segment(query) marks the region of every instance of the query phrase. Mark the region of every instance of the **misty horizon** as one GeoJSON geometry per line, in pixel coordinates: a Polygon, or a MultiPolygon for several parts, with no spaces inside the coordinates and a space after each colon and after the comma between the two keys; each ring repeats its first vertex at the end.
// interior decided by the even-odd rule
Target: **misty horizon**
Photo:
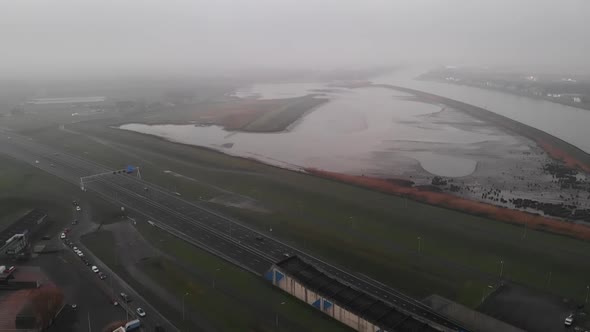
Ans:
{"type": "Polygon", "coordinates": [[[48,2],[30,0],[3,4],[1,37],[3,44],[3,60],[0,64],[0,72],[5,78],[110,76],[144,74],[197,75],[231,74],[260,70],[322,70],[357,69],[404,64],[458,64],[544,68],[551,70],[590,72],[587,58],[590,53],[590,45],[584,42],[590,24],[586,20],[586,13],[590,12],[590,3],[586,1],[506,1],[483,2],[422,0],[418,1],[371,1],[367,2],[326,0],[320,1],[283,1],[255,0],[246,2],[232,1],[139,1],[132,2],[63,0],[48,2]]]}

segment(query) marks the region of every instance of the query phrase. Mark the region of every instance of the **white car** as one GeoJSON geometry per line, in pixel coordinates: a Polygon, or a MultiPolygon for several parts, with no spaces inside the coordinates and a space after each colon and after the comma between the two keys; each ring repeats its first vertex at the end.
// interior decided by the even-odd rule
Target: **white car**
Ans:
{"type": "Polygon", "coordinates": [[[79,251],[77,247],[75,246],[71,249],[75,252],[79,251]]]}
{"type": "Polygon", "coordinates": [[[81,211],[81,210],[80,206],[76,206],[76,211],[81,211]]]}
{"type": "Polygon", "coordinates": [[[85,255],[81,252],[83,251],[79,251],[78,250],[77,254],[80,258],[81,257],[85,255]]]}
{"type": "Polygon", "coordinates": [[[91,269],[94,273],[98,273],[99,271],[98,267],[96,266],[92,266],[91,269]]]}
{"type": "Polygon", "coordinates": [[[574,319],[573,314],[571,314],[567,317],[566,318],[564,324],[567,326],[571,326],[573,323],[574,319]]]}
{"type": "Polygon", "coordinates": [[[65,233],[61,233],[60,238],[61,239],[65,239],[66,238],[66,234],[65,233]]]}
{"type": "Polygon", "coordinates": [[[137,308],[136,310],[137,314],[141,317],[145,317],[146,315],[145,311],[141,308],[137,308]]]}

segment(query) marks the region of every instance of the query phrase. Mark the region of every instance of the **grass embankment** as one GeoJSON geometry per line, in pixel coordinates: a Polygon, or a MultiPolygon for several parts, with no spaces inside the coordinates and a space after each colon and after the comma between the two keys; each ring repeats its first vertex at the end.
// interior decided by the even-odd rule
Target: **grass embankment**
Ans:
{"type": "Polygon", "coordinates": [[[311,96],[306,96],[295,99],[284,106],[266,113],[250,122],[241,128],[240,129],[241,131],[254,132],[278,132],[286,130],[289,126],[301,118],[306,113],[328,101],[328,99],[315,98],[311,96]]]}
{"type": "MultiPolygon", "coordinates": [[[[178,260],[173,261],[163,257],[154,257],[139,262],[138,268],[172,294],[179,297],[186,293],[190,294],[185,299],[187,316],[206,320],[207,324],[220,331],[276,331],[277,314],[281,331],[348,331],[350,330],[319,312],[288,296],[263,280],[224,261],[200,250],[157,229],[145,224],[139,223],[138,228],[148,241],[178,260]]],[[[83,238],[84,243],[107,264],[119,274],[127,275],[118,259],[113,236],[110,232],[103,231],[90,234],[83,238]]],[[[149,290],[133,281],[132,285],[137,289],[150,301],[154,300],[158,308],[167,308],[163,313],[172,318],[180,325],[182,320],[178,312],[150,294],[149,290]]]]}
{"type": "Polygon", "coordinates": [[[40,208],[48,211],[50,221],[43,231],[48,234],[57,234],[62,226],[71,223],[72,209],[69,203],[80,190],[74,186],[33,167],[24,164],[0,154],[0,231],[34,208],[40,208]]]}
{"type": "Polygon", "coordinates": [[[285,130],[293,123],[301,118],[305,113],[326,102],[328,99],[318,97],[314,95],[293,98],[265,100],[229,98],[225,100],[208,101],[195,105],[187,105],[167,111],[147,114],[134,114],[125,118],[125,122],[138,122],[146,124],[182,124],[193,123],[218,125],[232,131],[257,132],[277,132],[285,130]]]}
{"type": "Polygon", "coordinates": [[[386,179],[344,174],[313,169],[307,169],[307,172],[314,175],[349,183],[363,187],[381,191],[387,193],[402,195],[422,202],[447,208],[454,209],[500,221],[524,225],[533,229],[546,230],[551,232],[585,240],[590,240],[590,226],[583,224],[566,222],[538,215],[497,206],[490,204],[471,200],[459,197],[448,193],[425,190],[408,185],[398,184],[397,182],[386,179]]]}
{"type": "Polygon", "coordinates": [[[204,149],[170,143],[165,140],[105,127],[122,120],[111,120],[76,124],[69,127],[85,134],[79,135],[61,132],[53,126],[30,133],[50,145],[60,146],[72,153],[115,167],[122,167],[128,164],[140,165],[145,179],[182,193],[184,198],[191,200],[208,199],[219,195],[219,191],[206,184],[211,184],[255,199],[272,212],[264,213],[215,205],[216,209],[234,216],[264,231],[273,230],[273,235],[352,270],[364,273],[417,297],[438,293],[474,307],[480,301],[482,288],[499,276],[500,260],[504,260],[504,276],[518,282],[579,300],[587,284],[586,276],[590,274],[590,243],[529,229],[523,239],[524,228],[447,209],[440,208],[354,186],[284,170],[204,149]],[[202,182],[188,181],[162,173],[169,169],[202,182]],[[552,271],[552,284],[547,289],[547,276],[552,271]],[[422,251],[418,252],[418,237],[422,237],[422,251]],[[99,137],[98,141],[83,135],[99,137]]]}

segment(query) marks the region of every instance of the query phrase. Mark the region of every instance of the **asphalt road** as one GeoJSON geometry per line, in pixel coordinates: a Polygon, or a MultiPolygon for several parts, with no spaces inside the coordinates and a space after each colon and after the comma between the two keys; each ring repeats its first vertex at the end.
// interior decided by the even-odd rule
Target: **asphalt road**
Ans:
{"type": "Polygon", "coordinates": [[[32,263],[41,267],[51,280],[56,283],[64,293],[64,300],[68,305],[72,304],[76,304],[78,308],[74,312],[67,320],[66,324],[60,324],[59,330],[64,332],[89,331],[89,326],[96,331],[101,331],[108,324],[116,320],[125,320],[125,313],[121,308],[113,306],[109,301],[109,297],[97,285],[100,279],[95,276],[71,251],[64,251],[57,254],[45,254],[33,259],[32,263]]]}
{"type": "Polygon", "coordinates": [[[85,189],[96,193],[108,201],[123,206],[177,236],[252,272],[260,275],[267,271],[271,264],[285,258],[285,254],[300,256],[340,280],[381,300],[394,306],[399,310],[411,315],[416,319],[434,324],[451,331],[467,331],[465,329],[435,312],[431,308],[412,298],[364,275],[352,273],[323,261],[258,231],[252,229],[236,220],[229,218],[198,204],[186,201],[174,193],[150,183],[139,179],[133,174],[113,174],[111,169],[75,156],[66,154],[22,136],[0,130],[0,152],[39,168],[72,183],[79,185],[81,177],[103,173],[105,174],[85,179],[84,184],[85,189]]]}
{"type": "Polygon", "coordinates": [[[91,215],[91,207],[82,200],[78,200],[82,211],[78,212],[74,211],[74,218],[78,218],[78,224],[70,227],[71,231],[67,234],[67,238],[84,253],[86,259],[93,265],[97,266],[101,272],[105,273],[107,278],[101,281],[97,274],[92,272],[90,266],[86,266],[78,256],[73,252],[71,248],[62,242],[67,251],[68,256],[72,264],[82,271],[81,274],[84,278],[93,281],[93,286],[102,292],[101,301],[101,306],[109,306],[113,307],[111,300],[116,300],[119,304],[119,315],[115,317],[120,320],[127,321],[137,318],[142,321],[142,331],[153,331],[158,324],[163,327],[168,331],[178,331],[178,329],[164,317],[154,308],[138,293],[89,250],[78,240],[80,236],[97,227],[90,219],[91,215]],[[133,300],[128,303],[124,303],[119,295],[121,292],[126,293],[133,300]],[[140,306],[146,313],[146,317],[137,317],[136,310],[140,306]]]}

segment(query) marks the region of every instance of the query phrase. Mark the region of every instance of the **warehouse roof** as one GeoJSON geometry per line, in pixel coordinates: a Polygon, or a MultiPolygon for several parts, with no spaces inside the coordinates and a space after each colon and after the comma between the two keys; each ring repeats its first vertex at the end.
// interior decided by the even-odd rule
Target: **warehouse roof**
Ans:
{"type": "Polygon", "coordinates": [[[341,282],[319,270],[314,266],[306,262],[297,256],[292,256],[276,264],[282,271],[288,274],[309,289],[314,291],[326,298],[330,299],[340,306],[381,327],[392,331],[411,332],[416,332],[421,331],[428,332],[437,330],[401,312],[391,305],[379,300],[368,294],[341,282]]]}
{"type": "Polygon", "coordinates": [[[47,215],[46,211],[36,208],[31,211],[19,219],[14,222],[9,226],[2,230],[0,230],[0,246],[4,245],[12,236],[16,234],[23,233],[24,231],[34,229],[47,215]]]}

